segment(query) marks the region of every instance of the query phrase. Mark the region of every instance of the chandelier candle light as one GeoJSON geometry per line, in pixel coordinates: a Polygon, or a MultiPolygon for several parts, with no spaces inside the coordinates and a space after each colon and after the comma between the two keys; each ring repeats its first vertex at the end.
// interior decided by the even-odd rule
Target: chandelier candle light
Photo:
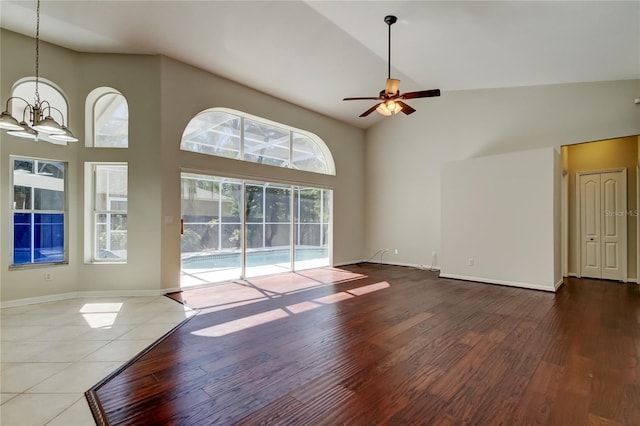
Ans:
{"type": "Polygon", "coordinates": [[[38,88],[39,78],[39,40],[40,18],[40,0],[38,0],[36,13],[37,17],[36,26],[35,89],[35,99],[33,105],[21,97],[13,96],[7,100],[5,110],[0,115],[0,128],[6,130],[8,134],[22,138],[37,140],[39,133],[46,134],[50,139],[63,142],[76,142],[78,140],[64,124],[64,115],[59,109],[52,106],[49,101],[40,99],[38,88]],[[20,100],[26,103],[23,113],[22,120],[20,122],[9,113],[9,103],[15,99],[20,100]],[[52,110],[60,114],[62,125],[55,121],[51,115],[52,110]],[[29,123],[26,122],[28,112],[29,123]]]}

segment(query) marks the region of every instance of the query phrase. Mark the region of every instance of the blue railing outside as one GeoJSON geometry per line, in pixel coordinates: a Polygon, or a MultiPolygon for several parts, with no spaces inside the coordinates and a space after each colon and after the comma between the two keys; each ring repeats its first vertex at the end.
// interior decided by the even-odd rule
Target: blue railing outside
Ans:
{"type": "Polygon", "coordinates": [[[64,261],[64,214],[60,213],[14,213],[14,249],[13,264],[17,265],[35,263],[48,263],[64,261]]]}

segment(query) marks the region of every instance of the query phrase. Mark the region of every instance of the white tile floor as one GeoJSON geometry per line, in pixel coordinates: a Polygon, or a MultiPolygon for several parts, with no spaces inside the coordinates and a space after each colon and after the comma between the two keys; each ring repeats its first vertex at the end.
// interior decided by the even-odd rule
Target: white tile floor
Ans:
{"type": "Polygon", "coordinates": [[[151,297],[82,298],[0,309],[0,424],[4,426],[75,425],[96,425],[83,393],[195,312],[184,306],[163,296],[151,297]]]}

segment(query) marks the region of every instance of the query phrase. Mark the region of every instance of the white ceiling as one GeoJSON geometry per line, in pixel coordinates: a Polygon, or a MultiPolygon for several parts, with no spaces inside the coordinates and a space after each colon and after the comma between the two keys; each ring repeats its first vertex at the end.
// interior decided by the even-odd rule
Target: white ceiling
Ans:
{"type": "MultiPolygon", "coordinates": [[[[398,15],[398,23],[392,27],[392,77],[401,78],[401,92],[440,88],[446,97],[446,91],[640,78],[640,1],[537,1],[527,2],[441,1],[307,1],[91,1],[43,1],[41,8],[41,39],[79,51],[162,54],[193,65],[296,104],[366,129],[382,118],[375,114],[362,119],[357,116],[374,104],[368,101],[342,102],[344,96],[376,96],[384,87],[387,71],[387,27],[382,18],[389,14],[398,15]]],[[[1,27],[31,36],[35,33],[35,1],[1,0],[0,5],[1,27]]],[[[433,98],[408,101],[417,110],[423,102],[438,102],[433,98]]]]}

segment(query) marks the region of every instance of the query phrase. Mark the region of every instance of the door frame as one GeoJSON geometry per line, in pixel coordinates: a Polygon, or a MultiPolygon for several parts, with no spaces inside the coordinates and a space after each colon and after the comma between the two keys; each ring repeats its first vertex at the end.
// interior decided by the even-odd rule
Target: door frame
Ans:
{"type": "MultiPolygon", "coordinates": [[[[576,201],[574,223],[575,221],[575,237],[577,245],[576,261],[577,271],[577,277],[581,279],[582,265],[582,251],[581,218],[581,205],[580,200],[581,196],[580,183],[580,177],[584,175],[622,172],[623,175],[622,190],[625,200],[625,209],[627,208],[627,168],[617,168],[598,170],[582,171],[576,172],[576,201]]],[[[622,273],[623,277],[622,282],[628,282],[628,264],[627,260],[628,256],[627,235],[627,231],[628,219],[625,211],[625,215],[623,239],[622,245],[624,254],[621,258],[622,264],[622,273]]]]}
{"type": "Polygon", "coordinates": [[[568,268],[569,260],[569,252],[568,248],[569,244],[569,180],[569,174],[563,167],[562,171],[561,184],[561,242],[562,260],[561,265],[563,277],[569,277],[569,272],[568,268]]]}

